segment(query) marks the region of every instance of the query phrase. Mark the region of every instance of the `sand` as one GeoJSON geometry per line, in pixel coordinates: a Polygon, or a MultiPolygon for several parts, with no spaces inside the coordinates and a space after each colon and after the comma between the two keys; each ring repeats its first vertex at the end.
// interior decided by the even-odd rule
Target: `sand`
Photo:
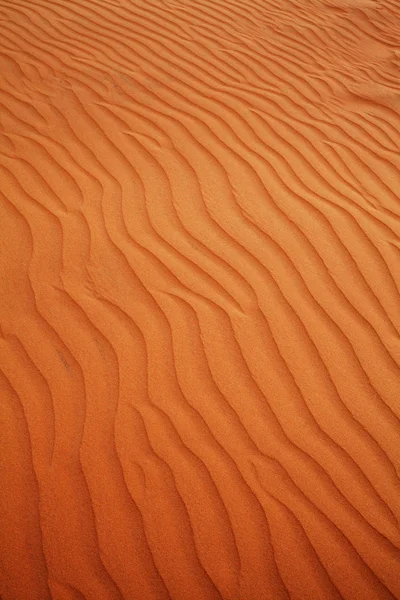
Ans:
{"type": "Polygon", "coordinates": [[[400,599],[400,291],[400,3],[390,0],[0,0],[0,438],[0,598],[4,600],[374,600],[400,599]]]}

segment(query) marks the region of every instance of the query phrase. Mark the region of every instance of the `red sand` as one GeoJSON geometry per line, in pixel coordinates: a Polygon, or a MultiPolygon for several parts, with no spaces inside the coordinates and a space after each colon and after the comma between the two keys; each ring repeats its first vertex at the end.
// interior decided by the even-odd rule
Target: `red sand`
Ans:
{"type": "Polygon", "coordinates": [[[400,3],[394,0],[0,0],[0,262],[0,388],[1,392],[0,499],[0,595],[3,600],[385,600],[400,598],[400,374],[400,3]]]}

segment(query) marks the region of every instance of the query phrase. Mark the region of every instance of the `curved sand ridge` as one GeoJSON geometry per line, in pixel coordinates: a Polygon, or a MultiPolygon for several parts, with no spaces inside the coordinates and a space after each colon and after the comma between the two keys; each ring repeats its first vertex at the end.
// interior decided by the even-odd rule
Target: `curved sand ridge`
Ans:
{"type": "Polygon", "coordinates": [[[337,600],[400,599],[400,425],[400,198],[400,6],[396,1],[286,0],[119,0],[0,0],[1,227],[0,352],[1,419],[0,590],[1,600],[337,600]]]}

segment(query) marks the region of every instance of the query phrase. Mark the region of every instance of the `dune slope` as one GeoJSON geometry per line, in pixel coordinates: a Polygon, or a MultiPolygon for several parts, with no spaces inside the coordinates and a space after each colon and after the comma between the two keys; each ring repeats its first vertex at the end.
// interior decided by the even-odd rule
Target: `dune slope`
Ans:
{"type": "Polygon", "coordinates": [[[6,600],[381,600],[400,599],[400,292],[400,4],[387,0],[0,0],[0,598],[6,600]]]}

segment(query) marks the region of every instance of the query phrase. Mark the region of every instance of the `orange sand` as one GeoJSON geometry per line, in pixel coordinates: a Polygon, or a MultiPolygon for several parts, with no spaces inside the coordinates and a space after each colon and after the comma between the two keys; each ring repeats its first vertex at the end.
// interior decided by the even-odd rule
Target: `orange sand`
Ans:
{"type": "Polygon", "coordinates": [[[400,598],[400,335],[400,2],[389,0],[0,0],[0,225],[1,229],[0,336],[1,443],[0,448],[0,595],[2,600],[385,600],[400,598]]]}

